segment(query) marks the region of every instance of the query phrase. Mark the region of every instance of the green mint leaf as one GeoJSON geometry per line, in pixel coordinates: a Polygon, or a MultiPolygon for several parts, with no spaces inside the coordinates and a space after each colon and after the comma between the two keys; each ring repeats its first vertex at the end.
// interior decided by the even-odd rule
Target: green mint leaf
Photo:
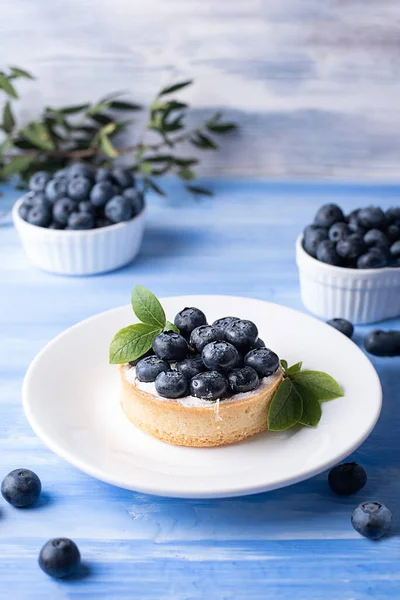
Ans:
{"type": "Polygon", "coordinates": [[[153,340],[161,331],[161,328],[149,324],[139,323],[121,329],[114,337],[110,345],[109,360],[110,364],[123,364],[135,360],[147,352],[151,348],[153,340]]]}
{"type": "Polygon", "coordinates": [[[2,73],[0,73],[0,89],[3,89],[5,93],[6,93],[10,96],[17,99],[18,95],[15,89],[6,76],[2,73]]]}
{"type": "Polygon", "coordinates": [[[192,84],[194,82],[191,80],[186,80],[188,81],[181,82],[164,88],[160,91],[158,95],[159,97],[179,90],[192,84]]]}
{"type": "Polygon", "coordinates": [[[275,393],[269,407],[268,414],[268,429],[274,431],[280,431],[288,429],[297,423],[302,416],[303,408],[302,398],[298,392],[290,379],[284,379],[275,393]]]}
{"type": "Polygon", "coordinates": [[[11,133],[15,125],[15,121],[11,107],[11,105],[9,101],[7,101],[4,107],[3,112],[3,121],[2,125],[5,132],[9,134],[10,133],[11,133]]]}
{"type": "Polygon", "coordinates": [[[174,324],[169,321],[167,321],[165,327],[164,326],[164,331],[173,331],[177,333],[181,333],[180,332],[179,328],[174,325],[174,324]]]}
{"type": "Polygon", "coordinates": [[[299,419],[299,423],[306,426],[316,427],[321,419],[322,413],[320,402],[311,394],[308,392],[307,388],[305,388],[300,384],[294,384],[295,387],[299,394],[301,395],[303,403],[303,410],[301,418],[299,419]]]}
{"type": "Polygon", "coordinates": [[[138,319],[144,323],[152,325],[161,329],[165,328],[166,322],[165,313],[159,301],[154,294],[144,287],[139,285],[136,285],[132,292],[132,296],[131,301],[133,310],[138,319]]]}
{"type": "Polygon", "coordinates": [[[20,77],[27,78],[33,80],[34,80],[34,77],[28,72],[27,71],[17,67],[10,67],[10,70],[14,77],[20,77]]]}
{"type": "Polygon", "coordinates": [[[303,364],[301,360],[300,362],[297,363],[288,368],[285,369],[288,374],[291,374],[296,373],[301,371],[302,365],[303,364]]]}
{"type": "Polygon", "coordinates": [[[282,368],[286,371],[288,367],[288,363],[285,359],[281,359],[280,362],[282,368]]]}
{"type": "Polygon", "coordinates": [[[304,391],[315,399],[321,401],[331,400],[344,395],[340,386],[336,381],[336,380],[329,375],[323,372],[307,370],[291,374],[291,379],[296,386],[300,385],[304,391]]]}

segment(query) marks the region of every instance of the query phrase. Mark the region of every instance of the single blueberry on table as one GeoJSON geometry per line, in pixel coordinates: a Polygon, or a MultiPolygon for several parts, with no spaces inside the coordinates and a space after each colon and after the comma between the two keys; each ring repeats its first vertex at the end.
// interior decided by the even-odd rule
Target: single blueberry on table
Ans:
{"type": "Polygon", "coordinates": [[[400,224],[395,223],[388,226],[387,233],[388,237],[392,243],[393,242],[400,240],[400,224]]]}
{"type": "Polygon", "coordinates": [[[41,227],[48,227],[52,219],[51,216],[51,211],[48,207],[42,206],[35,207],[30,209],[27,215],[27,222],[33,225],[41,227]]]}
{"type": "Polygon", "coordinates": [[[316,256],[319,261],[331,265],[335,266],[339,266],[341,262],[340,256],[337,253],[335,245],[332,241],[328,240],[324,240],[319,243],[317,249],[317,254],[316,256]]]}
{"type": "Polygon", "coordinates": [[[155,381],[155,385],[158,395],[168,398],[178,398],[187,395],[188,391],[188,380],[180,371],[172,370],[160,372],[155,381]]]}
{"type": "Polygon", "coordinates": [[[393,244],[391,245],[390,250],[391,256],[394,258],[399,258],[400,256],[400,239],[393,244]]]}
{"type": "Polygon", "coordinates": [[[373,269],[386,267],[388,265],[388,261],[387,257],[385,253],[382,249],[377,247],[372,247],[367,253],[360,256],[357,261],[357,268],[362,269],[373,269]]]}
{"type": "Polygon", "coordinates": [[[160,358],[169,361],[181,361],[188,355],[188,345],[186,339],[181,335],[173,331],[167,331],[161,333],[154,338],[152,345],[154,353],[160,358]]]}
{"type": "Polygon", "coordinates": [[[92,185],[91,181],[87,178],[83,176],[76,176],[69,181],[68,186],[67,192],[69,197],[74,200],[78,201],[82,201],[88,199],[92,185]]]}
{"type": "Polygon", "coordinates": [[[368,247],[375,246],[384,246],[388,247],[390,243],[388,238],[385,233],[378,229],[371,229],[366,232],[363,239],[365,243],[368,247]]]}
{"type": "Polygon", "coordinates": [[[90,192],[90,200],[93,205],[97,207],[101,207],[105,205],[114,195],[115,197],[114,187],[110,181],[101,181],[94,185],[90,192]]]}
{"type": "Polygon", "coordinates": [[[357,215],[358,224],[368,229],[374,228],[375,229],[382,229],[387,223],[386,215],[381,208],[372,206],[370,207],[360,209],[357,215]]]}
{"type": "Polygon", "coordinates": [[[388,356],[386,357],[400,356],[400,331],[391,330],[387,331],[379,330],[374,330],[366,335],[364,339],[364,346],[368,353],[378,356],[388,356]]]}
{"type": "Polygon", "coordinates": [[[339,331],[347,337],[352,338],[354,332],[354,328],[351,322],[345,319],[339,318],[333,318],[335,319],[328,320],[327,323],[339,331]]]}
{"type": "Polygon", "coordinates": [[[346,223],[342,222],[337,222],[332,225],[329,230],[329,239],[333,242],[338,242],[347,238],[351,233],[351,231],[346,223]]]}
{"type": "Polygon", "coordinates": [[[236,348],[231,344],[225,341],[214,341],[205,346],[202,351],[202,358],[203,362],[208,369],[217,371],[222,370],[227,370],[233,368],[237,363],[239,354],[236,348]]]}
{"type": "Polygon", "coordinates": [[[132,205],[133,212],[132,216],[136,216],[143,210],[144,206],[144,196],[143,192],[134,188],[128,188],[123,190],[122,195],[130,201],[132,205]]]}
{"type": "Polygon", "coordinates": [[[188,380],[200,373],[205,371],[206,367],[203,362],[201,355],[193,355],[177,363],[176,367],[178,371],[182,373],[186,378],[188,380]]]}
{"type": "Polygon", "coordinates": [[[89,230],[94,228],[94,221],[93,217],[88,213],[78,212],[74,212],[69,215],[68,222],[66,229],[71,230],[89,230]]]}
{"type": "Polygon", "coordinates": [[[152,355],[139,360],[136,365],[136,376],[139,380],[143,382],[153,382],[156,378],[159,373],[166,371],[170,369],[169,363],[166,361],[157,357],[157,356],[152,355]]]}
{"type": "Polygon", "coordinates": [[[96,183],[104,181],[112,181],[112,177],[111,172],[107,169],[103,168],[99,168],[95,173],[95,181],[96,183]]]}
{"type": "Polygon", "coordinates": [[[351,518],[352,525],[357,532],[366,537],[375,540],[380,538],[389,532],[391,526],[392,514],[390,510],[384,505],[378,502],[366,502],[359,505],[354,511],[351,518]]]}
{"type": "Polygon", "coordinates": [[[346,239],[342,240],[337,243],[336,247],[336,251],[339,257],[348,261],[353,261],[360,257],[366,250],[366,247],[362,237],[357,234],[352,234],[346,239]]]}
{"type": "Polygon", "coordinates": [[[90,214],[94,217],[96,216],[96,207],[89,201],[82,201],[78,203],[78,211],[81,212],[89,213],[90,214]]]}
{"type": "Polygon", "coordinates": [[[45,190],[47,183],[51,180],[51,175],[44,171],[38,171],[32,175],[29,181],[29,189],[34,192],[42,192],[45,190]]]}
{"type": "Polygon", "coordinates": [[[280,365],[279,357],[271,350],[267,348],[261,348],[259,349],[252,350],[245,355],[244,362],[245,366],[252,367],[257,373],[260,378],[266,377],[271,375],[277,371],[280,365]]]}
{"type": "Polygon", "coordinates": [[[68,181],[63,178],[57,178],[55,179],[51,179],[47,184],[45,190],[45,195],[48,200],[53,203],[58,199],[67,196],[68,181]]]}
{"type": "Polygon", "coordinates": [[[303,240],[303,246],[306,252],[312,257],[316,258],[317,254],[317,248],[320,242],[328,239],[328,230],[324,228],[317,227],[314,229],[309,231],[309,233],[305,234],[303,240]]]}
{"type": "Polygon", "coordinates": [[[351,495],[361,490],[365,485],[367,481],[367,475],[365,471],[361,466],[354,462],[337,465],[331,469],[328,476],[328,482],[333,492],[339,495],[351,495]]]}
{"type": "Polygon", "coordinates": [[[112,172],[113,179],[117,185],[121,187],[122,189],[134,187],[135,183],[135,180],[132,172],[126,169],[119,168],[115,168],[112,172]]]}
{"type": "Polygon", "coordinates": [[[210,342],[215,341],[221,340],[221,335],[219,331],[210,325],[204,325],[197,327],[191,332],[190,339],[190,344],[197,352],[201,353],[204,347],[210,342]]]}
{"type": "Polygon", "coordinates": [[[12,471],[2,480],[1,491],[3,497],[7,502],[15,507],[20,508],[31,506],[39,498],[41,491],[41,482],[38,476],[30,470],[26,469],[17,469],[12,471]]]}
{"type": "Polygon", "coordinates": [[[228,316],[216,320],[213,322],[212,327],[217,330],[221,337],[218,339],[224,339],[225,331],[228,326],[232,323],[240,320],[239,318],[230,316],[228,316]]]}
{"type": "Polygon", "coordinates": [[[175,316],[174,323],[180,331],[181,335],[188,339],[189,339],[192,331],[197,327],[207,324],[207,320],[205,315],[200,309],[193,307],[186,307],[175,316]]]}
{"type": "Polygon", "coordinates": [[[228,381],[231,389],[234,394],[241,393],[249,392],[255,390],[259,385],[259,378],[257,373],[252,367],[246,366],[246,367],[234,369],[229,372],[228,377],[228,381]]]}
{"type": "Polygon", "coordinates": [[[339,221],[344,221],[344,216],[342,211],[338,205],[332,204],[329,204],[321,206],[316,215],[314,220],[314,224],[320,227],[329,228],[335,223],[339,221]]]}
{"type": "Polygon", "coordinates": [[[239,320],[231,323],[225,330],[224,339],[235,347],[240,351],[244,351],[254,346],[258,337],[258,330],[255,324],[248,320],[239,320]]]}
{"type": "Polygon", "coordinates": [[[57,200],[53,205],[52,209],[53,219],[57,222],[64,226],[67,225],[69,217],[72,213],[78,211],[78,206],[76,202],[68,197],[64,197],[57,200]]]}
{"type": "Polygon", "coordinates": [[[190,391],[191,395],[205,400],[214,401],[223,397],[228,393],[228,382],[226,378],[222,373],[215,371],[206,371],[199,374],[192,378],[190,382],[190,391]]]}
{"type": "Polygon", "coordinates": [[[131,204],[129,200],[123,196],[115,196],[109,200],[105,206],[104,213],[106,218],[112,221],[113,223],[117,223],[127,221],[131,219],[133,214],[133,209],[131,204]]]}
{"type": "Polygon", "coordinates": [[[48,575],[55,578],[63,578],[71,576],[78,571],[81,563],[81,559],[79,550],[76,544],[71,540],[67,538],[56,538],[48,541],[43,547],[39,556],[39,567],[48,575]]]}

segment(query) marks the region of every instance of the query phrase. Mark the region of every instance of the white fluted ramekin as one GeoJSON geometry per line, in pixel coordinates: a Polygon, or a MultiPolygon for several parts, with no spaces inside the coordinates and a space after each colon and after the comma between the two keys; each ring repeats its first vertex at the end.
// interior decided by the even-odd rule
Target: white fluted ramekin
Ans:
{"type": "Polygon", "coordinates": [[[400,316],[400,268],[362,269],[352,269],[329,265],[312,258],[304,249],[302,243],[303,237],[299,236],[296,245],[296,256],[299,273],[302,302],[309,311],[324,319],[339,318],[344,318],[356,324],[366,324],[400,316]]]}
{"type": "Polygon", "coordinates": [[[18,233],[27,256],[33,264],[44,270],[63,275],[91,275],[114,270],[131,262],[137,255],[142,241],[145,224],[145,209],[132,220],[101,228],[89,230],[54,230],[32,225],[23,220],[19,215],[18,210],[23,201],[21,197],[14,206],[12,213],[13,221],[18,233]]]}

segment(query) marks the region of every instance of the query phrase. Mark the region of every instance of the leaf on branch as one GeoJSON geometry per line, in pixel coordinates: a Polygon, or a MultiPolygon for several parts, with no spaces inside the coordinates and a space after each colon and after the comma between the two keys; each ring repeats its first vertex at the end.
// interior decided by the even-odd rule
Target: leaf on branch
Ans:
{"type": "Polygon", "coordinates": [[[188,167],[196,165],[200,162],[199,161],[198,159],[191,158],[193,159],[188,158],[184,158],[174,157],[174,161],[176,165],[181,166],[186,166],[188,167]]]}
{"type": "Polygon", "coordinates": [[[44,124],[37,122],[33,122],[29,124],[24,128],[20,130],[20,134],[35,145],[35,147],[45,150],[50,151],[55,149],[54,143],[50,136],[49,132],[47,128],[44,124]]]}
{"type": "Polygon", "coordinates": [[[169,94],[176,91],[180,90],[192,84],[194,80],[186,80],[188,81],[181,82],[164,88],[159,92],[158,97],[169,94]]]}
{"type": "Polygon", "coordinates": [[[217,150],[218,148],[211,138],[197,131],[194,137],[190,138],[190,141],[192,144],[200,149],[207,150],[217,150]]]}
{"type": "Polygon", "coordinates": [[[10,67],[10,70],[13,76],[17,78],[20,77],[27,78],[33,80],[35,79],[30,73],[25,70],[22,69],[17,67],[10,67]]]}
{"type": "Polygon", "coordinates": [[[100,138],[100,147],[104,153],[112,158],[115,158],[119,156],[118,152],[115,148],[107,135],[101,135],[100,138]]]}
{"type": "Polygon", "coordinates": [[[110,101],[109,104],[110,109],[121,111],[135,111],[142,110],[142,106],[140,105],[129,102],[121,101],[110,101]]]}
{"type": "Polygon", "coordinates": [[[191,180],[195,179],[196,175],[193,171],[186,167],[182,167],[177,173],[178,177],[179,177],[184,180],[191,180]]]}
{"type": "Polygon", "coordinates": [[[22,155],[20,156],[16,156],[10,159],[8,163],[4,167],[2,172],[4,176],[8,176],[19,173],[27,169],[36,159],[36,155],[31,155],[27,156],[22,155]]]}
{"type": "Polygon", "coordinates": [[[170,122],[166,122],[163,118],[162,129],[163,131],[168,132],[172,132],[177,131],[183,129],[182,118],[183,120],[183,114],[172,121],[170,122]]]}
{"type": "Polygon", "coordinates": [[[231,122],[227,122],[225,123],[210,123],[206,124],[207,129],[212,132],[218,134],[223,134],[237,129],[237,125],[235,123],[231,122]]]}
{"type": "Polygon", "coordinates": [[[158,194],[162,196],[166,196],[166,194],[153,180],[149,178],[145,178],[144,181],[146,188],[150,188],[158,194]]]}
{"type": "Polygon", "coordinates": [[[102,125],[106,125],[109,123],[114,122],[114,119],[108,115],[103,113],[98,113],[90,115],[90,118],[96,122],[102,125]]]}
{"type": "Polygon", "coordinates": [[[18,98],[18,95],[15,89],[7,77],[2,73],[0,73],[0,89],[1,89],[10,96],[16,99],[18,98]]]}
{"type": "Polygon", "coordinates": [[[144,174],[151,174],[153,169],[151,164],[145,161],[144,161],[140,163],[138,167],[140,172],[144,174]]]}
{"type": "Polygon", "coordinates": [[[214,195],[212,191],[205,188],[199,187],[201,186],[196,186],[187,184],[185,187],[189,192],[195,195],[199,195],[208,196],[210,197],[214,195]]]}
{"type": "Polygon", "coordinates": [[[104,110],[106,110],[110,108],[110,102],[102,102],[94,105],[90,105],[86,113],[90,116],[92,116],[102,112],[104,110]]]}
{"type": "Polygon", "coordinates": [[[10,133],[11,133],[15,125],[15,120],[12,112],[11,105],[9,101],[7,101],[4,107],[3,114],[3,119],[2,126],[5,132],[9,134],[10,133]]]}
{"type": "Polygon", "coordinates": [[[65,115],[69,115],[79,113],[89,108],[90,104],[86,103],[85,104],[69,106],[61,108],[56,112],[59,112],[65,115]]]}

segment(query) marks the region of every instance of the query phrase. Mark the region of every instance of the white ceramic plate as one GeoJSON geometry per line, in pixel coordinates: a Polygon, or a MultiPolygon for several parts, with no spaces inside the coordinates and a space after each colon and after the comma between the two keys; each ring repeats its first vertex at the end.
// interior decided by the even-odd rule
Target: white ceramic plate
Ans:
{"type": "Polygon", "coordinates": [[[205,312],[210,322],[219,317],[233,315],[254,320],[265,343],[291,364],[303,359],[304,367],[327,372],[337,379],[345,391],[345,397],[324,404],[321,422],[317,428],[295,428],[286,432],[267,432],[230,446],[202,449],[175,447],[156,440],[133,426],[125,417],[119,404],[119,376],[117,367],[108,365],[109,342],[118,329],[135,321],[130,305],[103,313],[82,322],[64,332],[47,345],[32,362],[25,379],[23,389],[24,409],[31,425],[39,437],[56,453],[83,471],[99,479],[124,488],[164,496],[195,498],[227,497],[271,490],[304,480],[332,466],[353,452],[369,435],[380,414],[382,394],[379,378],[369,360],[355,344],[333,328],[315,319],[285,307],[257,300],[224,296],[190,296],[163,299],[163,305],[170,320],[185,306],[197,306],[205,312]]]}

